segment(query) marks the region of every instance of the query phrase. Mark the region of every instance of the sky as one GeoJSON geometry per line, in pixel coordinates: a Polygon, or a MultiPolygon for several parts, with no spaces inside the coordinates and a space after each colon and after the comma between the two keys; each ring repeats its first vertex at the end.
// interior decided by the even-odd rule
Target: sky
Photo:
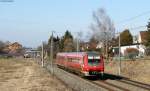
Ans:
{"type": "Polygon", "coordinates": [[[0,40],[5,41],[15,42],[16,41],[27,47],[36,47],[40,45],[41,45],[42,41],[47,41],[52,31],[55,31],[54,35],[57,36],[62,36],[66,30],[69,30],[75,37],[77,34],[77,32],[82,31],[85,37],[82,39],[86,39],[86,34],[87,35],[89,35],[89,31],[91,31],[89,27],[90,25],[93,21],[92,13],[98,9],[100,8],[104,8],[114,23],[115,25],[116,31],[120,31],[120,32],[127,28],[129,28],[132,34],[135,35],[139,33],[139,31],[143,31],[147,28],[138,26],[145,26],[150,18],[150,0],[13,0],[13,2],[1,2],[3,0],[0,0],[0,36],[0,40]]]}

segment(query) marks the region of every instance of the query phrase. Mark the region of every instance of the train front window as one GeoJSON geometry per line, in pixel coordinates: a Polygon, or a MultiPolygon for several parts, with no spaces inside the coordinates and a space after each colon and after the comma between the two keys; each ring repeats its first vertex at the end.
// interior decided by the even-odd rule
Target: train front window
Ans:
{"type": "Polygon", "coordinates": [[[100,59],[88,59],[88,65],[91,66],[95,66],[99,65],[100,61],[100,59]]]}

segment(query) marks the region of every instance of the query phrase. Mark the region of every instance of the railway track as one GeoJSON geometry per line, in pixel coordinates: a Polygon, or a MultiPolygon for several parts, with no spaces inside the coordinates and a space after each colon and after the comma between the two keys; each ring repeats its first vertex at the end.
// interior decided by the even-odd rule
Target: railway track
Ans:
{"type": "Polygon", "coordinates": [[[116,80],[121,82],[124,83],[129,84],[140,88],[150,91],[150,85],[148,84],[146,84],[138,82],[128,79],[124,79],[120,80],[116,80]]]}
{"type": "Polygon", "coordinates": [[[95,82],[91,82],[102,87],[110,91],[131,91],[127,89],[117,85],[116,83],[116,85],[105,81],[93,81],[95,82]]]}
{"type": "MultiPolygon", "coordinates": [[[[124,87],[116,85],[118,84],[113,84],[108,82],[105,80],[100,80],[98,79],[94,80],[96,79],[92,80],[90,78],[90,80],[86,78],[82,78],[75,74],[69,74],[69,76],[72,76],[76,78],[77,80],[78,78],[81,79],[80,81],[84,80],[82,81],[87,81],[92,84],[98,87],[98,88],[102,88],[104,90],[99,89],[98,91],[132,91],[127,89],[124,87]]],[[[65,72],[67,72],[66,70],[65,72]]],[[[81,89],[81,91],[82,91],[82,90],[81,89]]],[[[85,89],[85,91],[86,91],[86,90],[85,89]]],[[[92,91],[93,91],[93,90],[92,89],[92,91]]]]}
{"type": "Polygon", "coordinates": [[[75,78],[79,78],[81,79],[89,82],[99,87],[104,89],[106,91],[150,91],[150,85],[139,82],[134,81],[126,78],[117,76],[115,75],[107,74],[105,79],[104,77],[104,80],[98,79],[90,79],[82,78],[77,75],[73,74],[75,76],[77,77],[75,78]]]}
{"type": "MultiPolygon", "coordinates": [[[[71,73],[67,71],[62,70],[64,69],[56,68],[59,69],[54,72],[58,74],[54,74],[61,77],[58,77],[63,80],[61,81],[66,81],[65,84],[66,84],[70,87],[73,88],[75,87],[74,91],[150,91],[150,85],[148,84],[143,83],[131,80],[127,78],[114,75],[110,74],[105,74],[103,79],[98,78],[94,79],[91,79],[83,78],[75,74],[71,73]],[[71,80],[67,82],[66,80],[70,80],[69,79],[71,80]],[[64,77],[62,77],[63,75],[64,73],[64,77]]],[[[50,70],[49,68],[48,70],[50,70]]]]}
{"type": "Polygon", "coordinates": [[[150,85],[148,84],[143,83],[131,80],[127,78],[114,75],[110,74],[107,74],[105,79],[104,77],[104,80],[100,79],[89,80],[84,78],[81,79],[86,80],[92,83],[93,84],[94,84],[100,87],[106,89],[104,90],[113,91],[150,91],[150,85]]]}
{"type": "Polygon", "coordinates": [[[110,80],[108,81],[109,80],[105,81],[101,81],[99,80],[97,81],[93,81],[92,83],[97,85],[101,87],[110,91],[150,91],[150,87],[142,87],[139,85],[134,85],[138,83],[133,84],[132,82],[132,84],[122,82],[122,79],[121,81],[118,81],[123,83],[118,83],[117,81],[119,80],[114,80],[110,82],[110,80]]]}
{"type": "Polygon", "coordinates": [[[127,78],[121,77],[115,75],[107,74],[106,77],[108,77],[103,79],[105,80],[100,80],[92,81],[92,83],[96,83],[96,85],[103,85],[106,87],[104,88],[109,88],[110,91],[150,91],[150,85],[148,84],[143,83],[131,80],[127,78]]]}

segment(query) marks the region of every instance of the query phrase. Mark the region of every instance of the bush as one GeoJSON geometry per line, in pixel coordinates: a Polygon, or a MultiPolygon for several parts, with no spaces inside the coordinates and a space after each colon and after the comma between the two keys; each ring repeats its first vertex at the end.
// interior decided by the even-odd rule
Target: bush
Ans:
{"type": "Polygon", "coordinates": [[[146,48],[145,52],[147,56],[150,56],[150,47],[146,48]]]}
{"type": "Polygon", "coordinates": [[[126,48],[125,52],[125,56],[130,59],[135,60],[136,56],[138,56],[139,52],[140,51],[136,48],[126,48]]]}

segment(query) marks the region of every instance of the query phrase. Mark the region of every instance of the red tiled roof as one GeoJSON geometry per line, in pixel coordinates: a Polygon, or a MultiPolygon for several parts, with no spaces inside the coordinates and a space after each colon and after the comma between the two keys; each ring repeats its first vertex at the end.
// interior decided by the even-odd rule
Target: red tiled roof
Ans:
{"type": "Polygon", "coordinates": [[[148,31],[140,31],[141,41],[142,43],[147,41],[147,39],[148,31]]]}

